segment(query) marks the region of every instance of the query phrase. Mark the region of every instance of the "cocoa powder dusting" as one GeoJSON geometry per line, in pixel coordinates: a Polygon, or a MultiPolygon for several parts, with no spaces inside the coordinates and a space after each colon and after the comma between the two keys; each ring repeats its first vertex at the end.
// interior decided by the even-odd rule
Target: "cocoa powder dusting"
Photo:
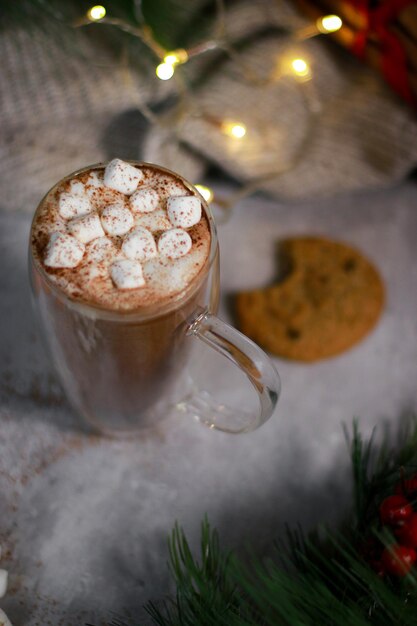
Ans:
{"type": "MultiPolygon", "coordinates": [[[[51,281],[71,298],[109,310],[126,311],[140,311],[141,308],[159,304],[164,305],[175,300],[197,280],[209,257],[211,240],[210,225],[204,210],[200,222],[187,231],[192,240],[192,250],[178,259],[159,258],[143,262],[143,269],[146,282],[144,287],[128,290],[117,289],[111,278],[108,260],[95,261],[90,259],[87,251],[78,266],[74,268],[55,269],[43,266],[45,248],[52,232],[67,232],[66,221],[59,215],[58,208],[59,197],[62,192],[70,192],[72,183],[76,180],[83,183],[91,201],[92,211],[96,211],[100,216],[105,208],[112,205],[119,205],[129,209],[129,198],[123,194],[103,186],[95,187],[88,179],[93,170],[101,179],[104,168],[95,168],[61,183],[48,194],[37,210],[32,233],[32,249],[35,260],[41,265],[51,281]]],[[[157,191],[160,201],[157,211],[164,212],[166,221],[166,200],[171,195],[192,195],[191,191],[184,185],[180,179],[155,167],[143,166],[142,170],[144,175],[137,189],[150,186],[157,191]]],[[[111,236],[106,232],[106,236],[120,253],[123,236],[111,236]]],[[[139,219],[145,215],[152,217],[152,213],[134,213],[134,218],[139,219]]],[[[156,243],[164,230],[159,230],[153,233],[156,243]]]]}

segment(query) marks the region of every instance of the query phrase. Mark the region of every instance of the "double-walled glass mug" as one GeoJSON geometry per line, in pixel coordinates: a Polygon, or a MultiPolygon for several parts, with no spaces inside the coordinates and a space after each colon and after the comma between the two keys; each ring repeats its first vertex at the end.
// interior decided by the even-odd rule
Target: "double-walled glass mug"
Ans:
{"type": "MultiPolygon", "coordinates": [[[[219,301],[219,251],[215,225],[207,204],[201,199],[210,226],[211,244],[208,260],[196,278],[173,300],[163,305],[152,305],[130,312],[111,310],[70,297],[51,280],[30,243],[29,264],[34,303],[52,360],[69,401],[76,411],[101,433],[116,436],[130,435],[143,427],[151,426],[178,410],[197,418],[209,427],[232,433],[248,432],[260,426],[272,415],[280,393],[280,381],[277,371],[268,356],[248,338],[216,317],[219,301]],[[188,360],[198,358],[202,341],[231,361],[246,375],[248,386],[252,388],[256,402],[254,410],[233,409],[210,393],[197,387],[187,366],[188,360]]],[[[150,164],[130,161],[131,165],[152,167],[176,177],[195,195],[196,189],[181,177],[168,170],[150,164]]],[[[52,189],[52,193],[63,183],[82,173],[104,168],[102,163],[78,171],[63,179],[52,189]]],[[[45,200],[46,196],[35,213],[34,222],[45,200]]]]}

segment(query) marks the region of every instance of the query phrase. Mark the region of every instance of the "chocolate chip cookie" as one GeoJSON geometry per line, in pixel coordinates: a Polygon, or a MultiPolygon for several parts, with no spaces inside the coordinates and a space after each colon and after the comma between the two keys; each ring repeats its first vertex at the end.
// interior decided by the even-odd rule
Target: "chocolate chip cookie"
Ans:
{"type": "Polygon", "coordinates": [[[268,351],[285,358],[307,362],[311,362],[341,353],[360,341],[376,324],[384,305],[384,285],[378,272],[368,259],[355,249],[345,244],[319,237],[298,237],[285,240],[281,245],[281,252],[288,265],[288,271],[282,281],[264,289],[238,293],[236,297],[236,310],[238,326],[241,330],[268,351]]]}

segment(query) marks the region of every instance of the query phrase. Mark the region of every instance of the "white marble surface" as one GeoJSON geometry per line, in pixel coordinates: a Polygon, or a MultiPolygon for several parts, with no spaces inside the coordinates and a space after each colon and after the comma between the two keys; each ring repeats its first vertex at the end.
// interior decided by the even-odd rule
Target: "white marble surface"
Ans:
{"type": "MultiPolygon", "coordinates": [[[[342,426],[358,415],[364,434],[383,422],[397,423],[401,413],[417,407],[417,215],[415,182],[406,182],[396,188],[286,205],[260,196],[242,202],[229,222],[220,227],[223,297],[221,315],[228,320],[227,298],[237,289],[264,285],[274,277],[274,241],[287,235],[315,233],[337,237],[359,247],[378,265],[387,285],[387,307],[377,328],[360,345],[338,357],[309,366],[275,359],[282,378],[283,392],[274,417],[256,433],[236,437],[213,432],[183,417],[174,417],[157,430],[125,443],[89,437],[66,404],[41,346],[31,310],[26,268],[26,242],[30,224],[29,214],[0,214],[0,373],[1,377],[0,434],[0,540],[6,553],[1,565],[10,571],[10,592],[0,604],[16,626],[54,625],[98,624],[113,612],[131,611],[136,625],[148,623],[141,608],[145,601],[162,599],[172,587],[167,566],[167,536],[177,519],[194,542],[198,541],[200,523],[205,512],[220,532],[224,547],[240,546],[248,539],[261,551],[282,532],[284,522],[300,523],[307,528],[319,521],[336,521],[349,503],[349,466],[342,426]]],[[[231,384],[227,372],[221,378],[231,384]]],[[[241,397],[237,389],[234,402],[241,397]]]]}

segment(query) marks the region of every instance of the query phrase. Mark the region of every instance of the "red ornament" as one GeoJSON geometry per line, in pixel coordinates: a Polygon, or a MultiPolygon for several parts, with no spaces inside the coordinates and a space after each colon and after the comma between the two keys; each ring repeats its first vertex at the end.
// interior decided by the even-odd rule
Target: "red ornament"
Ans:
{"type": "Polygon", "coordinates": [[[409,572],[416,561],[417,557],[416,551],[412,548],[394,544],[383,551],[381,558],[381,564],[384,570],[389,574],[400,577],[404,576],[409,572]]]}
{"type": "Polygon", "coordinates": [[[403,495],[394,495],[384,499],[379,508],[380,518],[382,523],[385,524],[395,525],[404,522],[412,516],[413,510],[409,501],[403,495]]]}
{"type": "Polygon", "coordinates": [[[407,72],[407,56],[404,46],[391,28],[392,24],[396,22],[400,13],[409,5],[413,5],[415,0],[386,0],[380,3],[375,3],[370,0],[350,0],[349,4],[357,8],[365,19],[365,26],[360,27],[355,33],[354,40],[350,45],[352,52],[361,58],[366,58],[366,53],[369,42],[378,41],[382,57],[380,63],[381,70],[389,84],[405,99],[411,103],[415,104],[407,72]]]}
{"type": "Polygon", "coordinates": [[[413,515],[399,527],[395,530],[395,534],[398,540],[402,545],[414,548],[417,548],[417,514],[413,512],[413,515]]]}

